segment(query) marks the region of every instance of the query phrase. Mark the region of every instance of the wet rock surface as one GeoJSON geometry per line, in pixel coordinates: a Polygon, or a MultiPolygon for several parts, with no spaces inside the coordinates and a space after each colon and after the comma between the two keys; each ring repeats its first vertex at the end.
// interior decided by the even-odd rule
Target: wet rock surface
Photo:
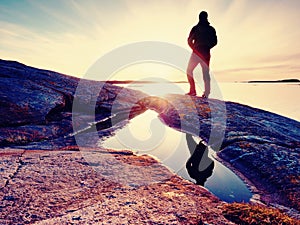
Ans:
{"type": "Polygon", "coordinates": [[[110,150],[95,147],[98,141],[110,135],[117,129],[125,125],[132,118],[148,109],[157,111],[160,117],[168,126],[200,137],[214,148],[219,150],[218,155],[243,173],[257,184],[262,190],[267,202],[279,203],[299,210],[299,134],[299,123],[271,113],[234,103],[203,99],[196,97],[169,95],[165,99],[147,96],[141,92],[119,87],[108,83],[84,80],[50,71],[37,69],[16,62],[0,60],[0,157],[0,200],[0,224],[122,224],[232,224],[222,215],[222,202],[205,189],[184,180],[171,172],[151,157],[134,155],[130,152],[110,150]],[[269,195],[272,201],[267,201],[269,195]]]}

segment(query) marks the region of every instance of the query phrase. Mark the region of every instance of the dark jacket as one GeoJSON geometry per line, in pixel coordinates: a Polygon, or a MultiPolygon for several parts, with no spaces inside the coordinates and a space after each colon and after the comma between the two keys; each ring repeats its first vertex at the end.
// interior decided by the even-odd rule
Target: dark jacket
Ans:
{"type": "Polygon", "coordinates": [[[193,27],[189,35],[188,39],[188,43],[195,53],[200,54],[205,57],[210,55],[210,49],[216,45],[217,43],[217,37],[215,29],[211,26],[210,25],[208,21],[200,21],[197,25],[193,27]]]}

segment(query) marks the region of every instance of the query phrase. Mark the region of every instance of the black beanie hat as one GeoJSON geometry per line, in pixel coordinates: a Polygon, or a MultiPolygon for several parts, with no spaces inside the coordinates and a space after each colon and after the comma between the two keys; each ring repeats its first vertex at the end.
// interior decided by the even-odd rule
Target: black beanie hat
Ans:
{"type": "Polygon", "coordinates": [[[208,16],[208,13],[205,11],[201,11],[199,15],[199,20],[207,20],[208,16]]]}

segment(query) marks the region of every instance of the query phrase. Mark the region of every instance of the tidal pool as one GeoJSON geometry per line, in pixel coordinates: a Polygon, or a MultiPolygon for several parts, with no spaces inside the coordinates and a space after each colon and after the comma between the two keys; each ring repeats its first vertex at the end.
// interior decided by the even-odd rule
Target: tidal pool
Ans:
{"type": "MultiPolygon", "coordinates": [[[[187,142],[187,138],[186,134],[173,129],[167,126],[158,119],[157,113],[149,110],[144,113],[134,118],[124,127],[116,131],[114,135],[100,143],[100,145],[106,148],[117,149],[128,149],[139,155],[146,154],[153,156],[172,171],[176,173],[185,179],[196,182],[190,176],[186,167],[186,163],[191,156],[191,149],[187,142]]],[[[214,158],[215,152],[211,149],[204,153],[209,157],[201,161],[199,168],[202,170],[208,167],[213,160],[214,167],[211,176],[208,177],[204,184],[204,187],[224,201],[229,202],[249,202],[252,195],[244,182],[233,172],[214,158]]],[[[195,143],[199,143],[201,141],[198,137],[193,137],[195,143]]]]}

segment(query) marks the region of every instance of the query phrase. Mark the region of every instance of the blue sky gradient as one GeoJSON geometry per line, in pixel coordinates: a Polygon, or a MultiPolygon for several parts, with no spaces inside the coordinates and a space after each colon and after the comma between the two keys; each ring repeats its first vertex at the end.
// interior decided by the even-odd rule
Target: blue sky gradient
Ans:
{"type": "MultiPolygon", "coordinates": [[[[300,47],[299,41],[300,35],[300,22],[299,18],[300,8],[300,0],[219,0],[205,1],[193,0],[189,1],[171,0],[158,1],[128,0],[101,1],[93,0],[15,0],[0,0],[0,58],[5,59],[16,60],[34,66],[58,71],[64,73],[79,76],[83,76],[88,67],[101,56],[117,47],[134,42],[150,40],[173,43],[189,50],[186,40],[190,30],[198,21],[198,15],[201,10],[208,11],[210,21],[217,31],[219,43],[212,51],[212,58],[211,67],[218,79],[226,81],[257,79],[267,79],[300,78],[299,71],[300,47]]],[[[167,75],[171,80],[180,80],[182,75],[167,75]]]]}

